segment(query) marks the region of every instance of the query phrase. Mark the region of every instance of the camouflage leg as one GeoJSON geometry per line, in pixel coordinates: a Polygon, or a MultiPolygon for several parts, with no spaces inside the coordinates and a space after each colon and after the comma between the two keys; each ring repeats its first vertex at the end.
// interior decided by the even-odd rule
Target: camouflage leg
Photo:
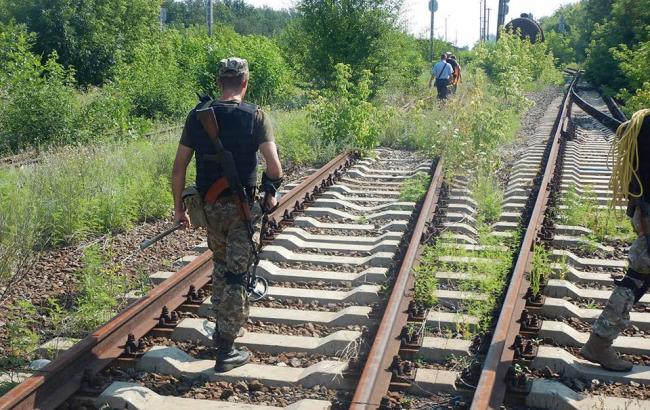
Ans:
{"type": "Polygon", "coordinates": [[[229,228],[226,244],[226,265],[229,272],[222,295],[221,303],[217,306],[217,321],[218,327],[223,337],[234,339],[240,328],[245,325],[249,315],[249,304],[247,291],[245,285],[245,277],[253,260],[253,250],[250,241],[248,230],[243,222],[238,221],[229,228]]]}
{"type": "Polygon", "coordinates": [[[618,285],[614,290],[608,301],[606,306],[601,314],[594,324],[593,328],[593,332],[599,336],[611,342],[618,337],[619,333],[628,326],[630,317],[629,314],[634,303],[634,292],[627,287],[618,285]]]}
{"type": "MultiPolygon", "coordinates": [[[[213,253],[212,292],[211,299],[213,312],[216,315],[221,302],[225,286],[225,278],[224,274],[228,271],[226,263],[226,251],[227,247],[226,240],[225,227],[223,223],[224,219],[224,208],[218,203],[214,205],[206,205],[205,208],[208,225],[208,247],[213,253]]],[[[219,338],[218,326],[213,335],[214,346],[216,346],[219,338]]]]}

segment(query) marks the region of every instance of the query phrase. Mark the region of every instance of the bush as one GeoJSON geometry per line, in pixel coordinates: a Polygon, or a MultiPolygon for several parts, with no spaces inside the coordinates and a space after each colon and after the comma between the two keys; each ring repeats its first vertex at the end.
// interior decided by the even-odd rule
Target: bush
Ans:
{"type": "Polygon", "coordinates": [[[350,66],[343,64],[337,64],[335,68],[336,75],[334,89],[323,91],[308,108],[310,118],[315,125],[323,141],[327,144],[333,144],[339,147],[350,146],[362,149],[371,149],[378,145],[381,130],[380,125],[380,111],[368,101],[371,91],[371,73],[365,69],[360,75],[360,79],[356,85],[351,81],[352,75],[352,70],[350,66]]]}
{"type": "Polygon", "coordinates": [[[293,94],[292,76],[278,46],[273,40],[260,36],[242,36],[227,28],[221,28],[219,33],[209,40],[207,47],[207,57],[202,76],[198,79],[203,90],[213,95],[219,95],[218,87],[216,81],[220,59],[236,56],[247,59],[249,63],[250,77],[249,89],[247,95],[247,100],[260,104],[280,103],[288,101],[293,94]]]}
{"type": "Polygon", "coordinates": [[[169,30],[139,45],[133,52],[133,60],[118,66],[115,80],[116,86],[131,102],[131,114],[135,116],[159,119],[179,119],[184,117],[195,104],[196,100],[195,92],[197,88],[197,81],[191,74],[184,71],[180,65],[180,59],[179,52],[182,48],[183,37],[176,30],[169,30]]]}
{"type": "Polygon", "coordinates": [[[27,147],[52,144],[69,143],[75,141],[80,108],[73,85],[73,71],[64,69],[57,61],[57,53],[50,55],[43,64],[38,56],[30,52],[34,42],[34,36],[27,33],[24,27],[0,25],[0,150],[12,150],[23,149],[27,147]]]}
{"type": "Polygon", "coordinates": [[[650,64],[650,40],[639,44],[632,49],[623,44],[617,49],[611,50],[614,56],[619,63],[628,85],[620,90],[617,96],[622,99],[627,101],[624,108],[629,117],[636,111],[645,108],[650,107],[650,73],[647,68],[650,64]]]}
{"type": "Polygon", "coordinates": [[[560,84],[563,80],[561,75],[555,67],[553,57],[548,51],[544,43],[531,44],[529,40],[521,40],[517,34],[509,33],[503,30],[497,43],[481,42],[475,49],[477,66],[484,69],[497,88],[497,95],[519,110],[525,109],[529,103],[524,95],[525,87],[536,82],[540,85],[551,83],[560,84]]]}
{"type": "Polygon", "coordinates": [[[74,67],[79,83],[85,85],[89,84],[100,85],[110,78],[116,65],[122,58],[130,53],[141,40],[158,28],[158,19],[161,1],[138,0],[4,0],[2,7],[6,13],[5,19],[27,24],[29,30],[38,34],[38,40],[35,44],[37,55],[48,55],[56,51],[62,64],[67,67],[74,67]]]}
{"type": "Polygon", "coordinates": [[[296,6],[297,14],[296,19],[287,26],[279,41],[288,59],[304,80],[322,88],[333,82],[338,74],[335,69],[335,64],[341,63],[349,65],[356,76],[369,69],[374,75],[373,92],[382,87],[394,73],[409,73],[415,58],[419,60],[415,64],[422,62],[416,43],[401,32],[398,25],[401,2],[394,0],[302,0],[296,6]]]}
{"type": "Polygon", "coordinates": [[[279,150],[281,160],[285,168],[291,168],[295,166],[302,166],[322,164],[327,162],[340,152],[334,143],[327,143],[319,138],[317,131],[312,123],[306,110],[294,110],[292,111],[275,111],[268,113],[271,117],[279,150]]]}

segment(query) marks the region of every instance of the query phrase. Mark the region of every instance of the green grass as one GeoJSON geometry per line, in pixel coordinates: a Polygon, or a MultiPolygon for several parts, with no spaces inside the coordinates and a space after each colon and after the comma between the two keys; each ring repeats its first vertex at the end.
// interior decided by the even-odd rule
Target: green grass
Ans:
{"type": "Polygon", "coordinates": [[[281,159],[285,168],[290,168],[293,166],[303,166],[317,164],[324,164],[341,152],[341,148],[332,143],[326,143],[319,138],[315,128],[308,118],[308,114],[306,110],[297,110],[293,111],[272,111],[269,113],[273,124],[276,141],[278,145],[281,159]]]}
{"type": "Polygon", "coordinates": [[[599,208],[596,195],[592,190],[588,189],[582,194],[578,192],[575,186],[571,186],[563,196],[561,202],[566,208],[561,211],[560,220],[562,224],[567,225],[584,227],[591,230],[590,240],[602,243],[618,239],[625,241],[630,241],[634,239],[634,231],[628,219],[623,213],[616,210],[605,209],[599,208]]]}
{"type": "Polygon", "coordinates": [[[481,171],[477,175],[471,182],[470,187],[473,199],[477,202],[477,218],[480,223],[489,224],[497,221],[501,215],[503,198],[504,194],[498,183],[497,177],[493,172],[485,171],[481,171]]]}
{"type": "Polygon", "coordinates": [[[417,202],[423,198],[427,191],[431,177],[426,172],[419,172],[407,179],[404,183],[401,188],[399,197],[400,201],[413,202],[417,202]]]}
{"type": "Polygon", "coordinates": [[[476,334],[485,332],[491,323],[493,311],[498,308],[497,303],[506,283],[505,279],[511,267],[512,261],[512,248],[508,243],[504,245],[501,239],[489,234],[488,226],[482,225],[479,228],[480,233],[478,241],[486,249],[479,251],[470,251],[457,247],[445,246],[441,240],[434,245],[425,248],[421,264],[416,271],[415,300],[433,308],[438,302],[433,294],[438,287],[439,281],[435,276],[436,272],[462,272],[468,274],[469,278],[456,282],[457,290],[482,293],[487,296],[487,300],[466,300],[462,302],[459,310],[478,318],[479,326],[471,332],[468,326],[460,331],[469,339],[476,334]],[[479,258],[479,260],[456,263],[446,263],[439,260],[439,256],[449,256],[479,258]]]}
{"type": "Polygon", "coordinates": [[[551,267],[550,255],[547,249],[542,245],[537,245],[534,250],[532,262],[532,267],[529,278],[530,278],[530,287],[534,297],[540,294],[541,285],[553,274],[553,270],[551,267]]]}
{"type": "Polygon", "coordinates": [[[28,268],[26,261],[41,249],[80,243],[98,235],[128,230],[140,221],[165,217],[171,209],[171,198],[169,179],[178,137],[103,144],[83,147],[67,148],[54,154],[46,154],[41,162],[20,168],[0,169],[0,280],[0,285],[5,284],[16,274],[28,268]]]}

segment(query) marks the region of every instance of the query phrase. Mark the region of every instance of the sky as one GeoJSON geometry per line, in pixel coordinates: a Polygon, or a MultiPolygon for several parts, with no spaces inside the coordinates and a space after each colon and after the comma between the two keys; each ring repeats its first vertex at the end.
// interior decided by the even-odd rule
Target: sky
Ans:
{"type": "MultiPolygon", "coordinates": [[[[435,23],[434,33],[437,38],[445,39],[445,19],[447,40],[460,47],[473,45],[479,38],[479,0],[438,0],[439,7],[434,17],[435,23]]],[[[430,15],[428,9],[428,0],[404,0],[404,21],[409,31],[414,35],[429,38],[430,15]]],[[[530,13],[537,19],[551,14],[562,5],[575,3],[580,0],[510,0],[509,6],[510,12],[506,18],[507,22],[525,12],[530,13]]],[[[294,0],[244,0],[248,3],[257,6],[268,6],[275,9],[290,8],[294,4],[294,0]]],[[[494,34],[496,30],[496,17],[499,0],[486,0],[488,8],[492,9],[490,16],[490,33],[494,34]]]]}

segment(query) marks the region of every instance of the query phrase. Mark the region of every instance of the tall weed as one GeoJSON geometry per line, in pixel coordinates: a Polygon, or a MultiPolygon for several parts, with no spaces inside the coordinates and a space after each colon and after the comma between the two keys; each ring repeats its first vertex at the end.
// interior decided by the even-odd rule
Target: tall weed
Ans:
{"type": "Polygon", "coordinates": [[[562,84],[563,79],[560,73],[555,67],[554,60],[545,43],[537,43],[533,44],[528,40],[522,40],[518,34],[501,30],[499,42],[481,42],[475,48],[476,62],[479,67],[483,68],[496,85],[496,92],[498,96],[518,111],[522,111],[531,104],[525,96],[525,88],[532,83],[537,84],[538,88],[549,83],[562,84]]]}
{"type": "Polygon", "coordinates": [[[323,91],[308,107],[309,116],[318,131],[320,137],[327,144],[334,144],[339,147],[350,146],[362,149],[371,149],[378,145],[381,129],[381,112],[369,101],[372,81],[370,71],[365,70],[360,74],[360,78],[356,84],[352,81],[352,69],[347,65],[338,63],[335,67],[335,77],[333,89],[323,91]]]}
{"type": "Polygon", "coordinates": [[[284,167],[288,169],[295,166],[302,166],[325,163],[338,154],[339,150],[335,143],[329,143],[318,137],[316,128],[309,118],[309,113],[305,110],[293,110],[291,111],[270,111],[269,113],[272,119],[276,138],[282,163],[284,167]]]}
{"type": "Polygon", "coordinates": [[[494,173],[487,168],[482,168],[473,179],[470,189],[471,190],[473,199],[477,202],[477,218],[479,222],[488,225],[498,220],[501,214],[503,198],[504,193],[499,184],[497,178],[494,173]]]}
{"type": "Polygon", "coordinates": [[[0,289],[16,280],[27,268],[35,252],[44,247],[57,246],[78,243],[95,235],[126,230],[139,221],[167,216],[171,205],[171,195],[169,191],[169,176],[176,143],[168,140],[142,141],[132,142],[116,142],[100,145],[66,149],[56,154],[45,155],[41,163],[20,168],[0,169],[0,257],[0,289]]]}

